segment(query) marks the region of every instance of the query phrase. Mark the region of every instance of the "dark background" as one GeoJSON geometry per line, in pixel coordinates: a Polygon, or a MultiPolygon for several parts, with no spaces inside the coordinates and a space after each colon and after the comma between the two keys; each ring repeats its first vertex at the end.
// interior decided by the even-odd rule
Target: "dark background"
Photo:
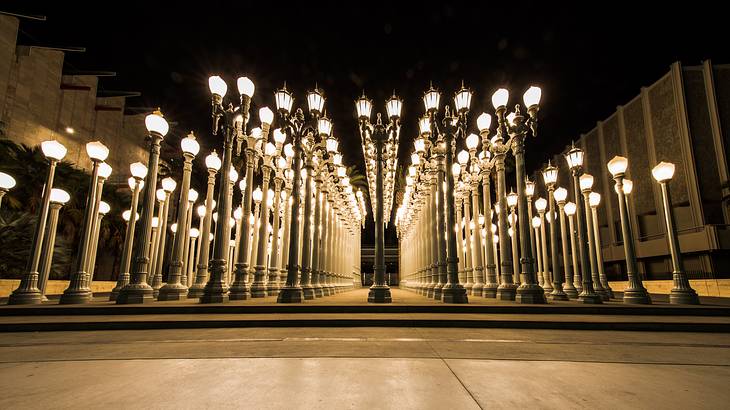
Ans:
{"type": "MultiPolygon", "coordinates": [[[[423,106],[420,98],[431,80],[449,102],[462,81],[475,92],[472,104],[474,129],[476,114],[491,109],[490,96],[500,86],[512,90],[511,103],[517,102],[526,88],[534,84],[543,88],[539,138],[530,141],[527,150],[528,173],[543,163],[547,154],[556,152],[638,93],[640,87],[656,81],[674,61],[698,65],[704,58],[719,63],[729,63],[723,12],[711,2],[686,2],[679,7],[669,2],[650,4],[615,2],[439,2],[217,2],[56,2],[5,1],[0,9],[11,12],[46,15],[47,22],[21,20],[19,44],[86,47],[86,53],[67,53],[66,70],[106,70],[118,72],[116,77],[102,78],[99,89],[140,91],[142,96],[128,100],[128,106],[159,107],[178,125],[174,132],[183,135],[192,129],[201,137],[202,154],[221,145],[210,134],[208,76],[218,74],[225,78],[233,95],[238,75],[250,76],[256,84],[252,113],[264,104],[274,108],[273,91],[285,81],[296,93],[295,105],[304,104],[305,92],[318,84],[327,94],[326,108],[334,122],[345,164],[356,164],[365,173],[353,101],[363,90],[376,101],[376,110],[384,112],[384,100],[394,91],[404,99],[400,163],[407,162],[423,106]]],[[[371,229],[364,230],[363,243],[372,243],[371,229]]],[[[389,228],[388,243],[395,243],[395,236],[389,228]]]]}

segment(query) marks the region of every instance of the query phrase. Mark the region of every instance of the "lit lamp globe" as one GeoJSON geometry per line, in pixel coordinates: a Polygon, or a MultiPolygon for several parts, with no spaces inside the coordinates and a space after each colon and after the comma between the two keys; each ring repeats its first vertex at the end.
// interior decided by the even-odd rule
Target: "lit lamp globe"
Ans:
{"type": "Polygon", "coordinates": [[[143,179],[146,177],[147,173],[147,168],[144,164],[140,162],[138,162],[130,164],[130,170],[131,174],[134,178],[143,179]]]}
{"type": "MultiPolygon", "coordinates": [[[[270,125],[273,123],[274,115],[273,111],[268,107],[264,107],[259,110],[259,118],[261,123],[264,124],[270,125]]],[[[275,138],[276,136],[276,129],[274,132],[275,138]]]]}
{"type": "Polygon", "coordinates": [[[428,117],[424,116],[419,121],[419,130],[422,136],[423,135],[429,135],[431,131],[431,127],[430,120],[428,117]]]}
{"type": "Polygon", "coordinates": [[[568,164],[568,167],[572,170],[582,167],[583,163],[584,156],[584,152],[579,148],[573,146],[568,152],[565,156],[568,164]]]}
{"type": "Polygon", "coordinates": [[[523,100],[526,107],[531,108],[536,106],[539,104],[541,97],[541,89],[535,86],[531,86],[523,95],[523,100]]]}
{"type": "Polygon", "coordinates": [[[86,144],[86,150],[88,155],[92,160],[97,161],[104,161],[108,157],[109,151],[107,147],[102,143],[98,141],[94,141],[86,144]]]}
{"type": "Polygon", "coordinates": [[[124,210],[122,214],[122,218],[125,222],[129,222],[131,215],[131,210],[124,210]]]}
{"type": "Polygon", "coordinates": [[[268,190],[269,197],[268,195],[267,200],[267,207],[271,209],[272,207],[273,209],[274,197],[274,193],[272,190],[268,190]]]}
{"type": "Polygon", "coordinates": [[[525,195],[528,197],[532,197],[534,194],[535,189],[535,185],[533,181],[527,180],[526,179],[525,190],[525,195]]]}
{"type": "Polygon", "coordinates": [[[386,103],[386,108],[389,118],[394,119],[400,118],[402,107],[402,102],[397,96],[393,95],[386,103]]]}
{"type": "Polygon", "coordinates": [[[480,132],[484,132],[489,130],[491,126],[491,124],[492,118],[490,114],[486,113],[481,113],[477,118],[477,126],[480,132]]]}
{"type": "Polygon", "coordinates": [[[515,192],[511,191],[506,197],[508,206],[511,208],[516,206],[517,204],[518,196],[515,192]]]}
{"type": "Polygon", "coordinates": [[[410,166],[408,169],[408,177],[409,175],[412,179],[415,178],[417,171],[416,167],[414,166],[410,166]]]}
{"type": "Polygon", "coordinates": [[[592,175],[588,174],[584,174],[580,176],[579,180],[579,184],[581,191],[587,191],[591,189],[593,185],[594,179],[592,175]]]}
{"type": "Polygon", "coordinates": [[[112,167],[106,163],[104,162],[99,165],[99,167],[98,174],[99,172],[99,177],[106,179],[111,175],[112,171],[112,167]]]}
{"type": "Polygon", "coordinates": [[[236,208],[233,215],[235,220],[238,221],[240,221],[241,220],[243,215],[243,211],[241,207],[240,206],[236,208]]]}
{"type": "Polygon", "coordinates": [[[169,129],[169,125],[159,110],[157,110],[150,114],[145,117],[145,125],[149,133],[160,135],[158,136],[163,137],[168,133],[169,129]]]}
{"type": "Polygon", "coordinates": [[[273,135],[274,140],[276,144],[283,144],[286,138],[286,134],[279,128],[278,128],[274,130],[273,135]]]}
{"type": "Polygon", "coordinates": [[[555,200],[559,203],[564,203],[567,198],[568,193],[566,189],[561,187],[558,187],[554,192],[554,196],[555,200]]]}
{"type": "Polygon", "coordinates": [[[310,112],[315,113],[322,113],[325,100],[320,90],[316,88],[312,91],[307,94],[307,101],[310,112]]]}
{"type": "Polygon", "coordinates": [[[423,99],[424,106],[426,111],[434,111],[438,110],[439,106],[440,98],[440,93],[431,86],[429,90],[424,94],[423,99]]]}
{"type": "Polygon", "coordinates": [[[326,137],[330,135],[332,130],[332,123],[328,118],[324,117],[319,119],[317,123],[318,129],[319,134],[326,137]]]}
{"type": "Polygon", "coordinates": [[[196,210],[199,217],[201,218],[205,217],[207,210],[205,205],[199,205],[196,210]]]}
{"type": "Polygon", "coordinates": [[[70,195],[65,191],[61,189],[54,188],[51,190],[50,197],[50,202],[53,203],[60,204],[62,205],[66,203],[70,200],[70,195]]]}
{"type": "Polygon", "coordinates": [[[675,164],[663,161],[658,164],[652,169],[652,175],[657,182],[663,183],[671,180],[674,174],[675,170],[675,164]]]}
{"type": "Polygon", "coordinates": [[[294,152],[292,144],[286,144],[284,147],[284,153],[286,157],[290,159],[293,158],[294,154],[294,152]]]}
{"type": "Polygon", "coordinates": [[[420,164],[420,159],[417,153],[413,153],[412,155],[411,153],[411,162],[412,166],[416,166],[420,164]]]}
{"type": "Polygon", "coordinates": [[[338,147],[339,143],[337,139],[333,138],[327,138],[326,141],[326,149],[329,154],[333,155],[338,152],[338,147]]]}
{"type": "Polygon", "coordinates": [[[457,160],[459,164],[464,165],[468,162],[469,158],[469,153],[465,150],[463,150],[459,152],[457,156],[457,160]]]}
{"type": "Polygon", "coordinates": [[[631,180],[627,179],[626,178],[623,182],[623,190],[625,195],[630,195],[633,189],[633,183],[631,180]]]}
{"type": "Polygon", "coordinates": [[[161,202],[166,200],[167,194],[165,190],[163,189],[158,189],[156,192],[156,196],[157,200],[161,202]]]}
{"type": "Polygon", "coordinates": [[[253,192],[252,196],[254,201],[257,203],[259,203],[262,201],[263,193],[259,186],[253,192]]]}
{"type": "Polygon", "coordinates": [[[188,201],[192,203],[193,203],[196,201],[197,201],[199,195],[197,191],[196,190],[191,188],[189,191],[188,196],[188,201]]]}
{"type": "Polygon", "coordinates": [[[543,198],[538,198],[535,202],[535,206],[538,211],[539,212],[543,212],[546,210],[547,206],[547,200],[543,198]]]}
{"type": "Polygon", "coordinates": [[[577,210],[576,204],[572,202],[568,202],[565,204],[564,211],[567,216],[574,216],[577,210]]]}
{"type": "Polygon", "coordinates": [[[417,154],[418,153],[424,153],[425,151],[425,140],[422,138],[417,138],[414,142],[414,148],[417,154]]]}
{"type": "Polygon", "coordinates": [[[238,172],[237,172],[232,165],[229,171],[229,179],[231,183],[235,183],[238,179],[238,172]]]}
{"type": "Polygon", "coordinates": [[[267,142],[265,148],[265,156],[270,157],[272,157],[276,155],[276,146],[270,142],[267,142]]]}
{"type": "Polygon", "coordinates": [[[55,140],[49,140],[41,143],[41,149],[45,157],[51,160],[59,161],[63,159],[67,153],[67,149],[59,142],[55,140]]]}
{"type": "Polygon", "coordinates": [[[502,107],[505,107],[508,101],[509,97],[509,90],[501,88],[494,92],[491,98],[493,106],[496,110],[502,107]]]}
{"type": "Polygon", "coordinates": [[[190,233],[190,237],[193,238],[198,238],[200,234],[200,231],[196,228],[191,228],[190,233]]]}
{"type": "Polygon", "coordinates": [[[191,132],[189,135],[182,139],[180,144],[183,152],[190,155],[194,157],[199,152],[200,146],[196,139],[191,132]]]}
{"type": "Polygon", "coordinates": [[[466,88],[462,85],[461,89],[455,93],[454,100],[454,104],[457,112],[465,112],[469,110],[471,102],[472,97],[472,93],[466,88]]]}
{"type": "Polygon", "coordinates": [[[14,178],[8,174],[4,173],[5,172],[0,172],[0,190],[3,191],[7,191],[12,188],[16,186],[16,182],[14,178]]]}
{"type": "Polygon", "coordinates": [[[222,164],[221,160],[218,155],[214,150],[213,152],[206,157],[205,161],[206,167],[210,170],[218,171],[221,168],[222,164]]]}
{"type": "Polygon", "coordinates": [[[539,216],[536,216],[532,218],[532,227],[535,228],[540,228],[541,226],[541,220],[539,216]]]}
{"type": "Polygon", "coordinates": [[[476,134],[472,133],[466,138],[466,144],[467,148],[469,151],[476,150],[477,147],[479,142],[479,138],[476,134]]]}
{"type": "Polygon", "coordinates": [[[507,121],[510,125],[514,125],[514,121],[516,117],[516,113],[514,112],[510,112],[506,117],[507,121]]]}
{"type": "Polygon", "coordinates": [[[490,229],[492,234],[496,234],[498,228],[496,224],[491,224],[491,225],[490,229]]]}
{"type": "Polygon", "coordinates": [[[599,206],[601,200],[601,196],[599,193],[595,192],[591,192],[589,195],[589,205],[593,208],[599,206]]]}
{"type": "Polygon", "coordinates": [[[176,233],[177,231],[178,224],[177,223],[173,223],[170,227],[171,232],[176,233]]]}
{"type": "Polygon", "coordinates": [[[174,191],[176,187],[177,184],[175,180],[169,177],[165,178],[161,181],[162,188],[165,192],[170,193],[174,191]]]}
{"type": "Polygon", "coordinates": [[[246,185],[246,179],[244,178],[242,178],[239,183],[239,188],[242,193],[245,191],[246,185]]]}
{"type": "Polygon", "coordinates": [[[210,91],[214,95],[216,95],[222,98],[226,95],[227,91],[227,85],[223,79],[219,76],[210,76],[208,82],[210,91]]]}
{"type": "Polygon", "coordinates": [[[240,94],[248,96],[250,99],[254,94],[255,88],[254,84],[248,77],[242,76],[237,79],[237,87],[240,94]]]}
{"type": "Polygon", "coordinates": [[[549,164],[545,169],[543,172],[543,176],[545,184],[549,186],[556,183],[558,175],[558,171],[557,167],[555,167],[549,164]]]}
{"type": "Polygon", "coordinates": [[[100,201],[99,206],[99,213],[103,215],[106,215],[110,210],[111,209],[109,204],[104,201],[100,201]]]}
{"type": "Polygon", "coordinates": [[[627,158],[620,156],[614,156],[607,164],[608,169],[612,176],[616,177],[617,176],[625,174],[628,166],[628,162],[627,158]]]}
{"type": "Polygon", "coordinates": [[[293,104],[293,98],[290,92],[287,90],[285,85],[283,88],[275,92],[275,100],[277,108],[281,113],[287,114],[290,112],[293,104]]]}
{"type": "MultiPolygon", "coordinates": [[[[130,189],[130,190],[134,190],[138,182],[137,181],[134,177],[130,177],[129,179],[128,177],[128,185],[130,189]]],[[[144,185],[144,180],[139,180],[139,188],[140,190],[143,189],[144,185]]]]}

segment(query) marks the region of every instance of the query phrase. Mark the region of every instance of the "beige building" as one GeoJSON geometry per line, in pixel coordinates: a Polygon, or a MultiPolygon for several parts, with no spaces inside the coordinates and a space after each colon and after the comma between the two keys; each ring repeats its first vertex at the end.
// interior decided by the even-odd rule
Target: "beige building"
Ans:
{"type": "MultiPolygon", "coordinates": [[[[595,177],[594,190],[601,194],[602,201],[598,211],[604,259],[609,280],[626,281],[623,246],[614,183],[605,164],[617,154],[629,159],[627,178],[634,182],[634,189],[629,198],[630,222],[633,227],[640,272],[645,280],[671,280],[672,267],[666,239],[659,186],[652,178],[651,169],[660,161],[674,162],[677,167],[674,178],[669,184],[682,253],[689,278],[713,280],[730,277],[730,218],[728,177],[728,132],[730,128],[730,65],[713,65],[709,60],[698,66],[684,66],[675,62],[666,74],[653,84],[642,89],[638,96],[620,107],[609,118],[598,122],[595,128],[580,136],[575,143],[585,151],[586,171],[595,177]]],[[[560,168],[558,185],[570,188],[570,176],[562,153],[551,160],[560,168]]],[[[545,192],[541,176],[534,175],[541,192],[545,192]]]]}
{"type": "Polygon", "coordinates": [[[144,113],[126,114],[126,98],[139,94],[119,92],[100,92],[99,87],[100,76],[114,75],[111,73],[100,73],[66,74],[63,69],[65,54],[64,50],[16,44],[20,21],[17,17],[0,14],[0,134],[18,143],[34,146],[54,137],[68,148],[67,160],[82,168],[89,168],[90,164],[83,145],[90,141],[99,140],[109,147],[111,154],[107,162],[114,168],[113,181],[125,181],[129,174],[129,164],[138,161],[146,162],[144,139],[147,133],[144,124],[144,113]]]}

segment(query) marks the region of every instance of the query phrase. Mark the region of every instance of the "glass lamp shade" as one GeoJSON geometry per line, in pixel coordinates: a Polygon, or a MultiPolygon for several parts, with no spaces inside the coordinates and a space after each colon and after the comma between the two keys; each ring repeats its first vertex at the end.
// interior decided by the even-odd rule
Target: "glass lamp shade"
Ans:
{"type": "Polygon", "coordinates": [[[530,197],[534,195],[535,187],[535,183],[529,180],[526,180],[525,191],[526,196],[530,197]]]}
{"type": "Polygon", "coordinates": [[[107,214],[110,210],[110,206],[107,202],[103,201],[100,201],[98,211],[99,209],[99,213],[103,215],[107,214]]]}
{"type": "Polygon", "coordinates": [[[633,189],[633,183],[632,181],[628,179],[624,179],[623,184],[623,190],[625,195],[630,195],[633,189]]]}
{"type": "Polygon", "coordinates": [[[130,164],[130,171],[132,176],[136,178],[141,179],[145,178],[148,170],[146,166],[140,162],[135,162],[137,163],[130,164]]]}
{"type": "Polygon", "coordinates": [[[600,203],[601,199],[601,195],[599,193],[595,192],[591,192],[589,195],[589,205],[592,207],[597,207],[600,203]]]}
{"type": "Polygon", "coordinates": [[[247,184],[246,182],[246,178],[242,178],[239,182],[239,188],[243,194],[243,191],[244,193],[247,184]]]}
{"type": "Polygon", "coordinates": [[[216,212],[215,211],[212,215],[213,220],[217,223],[218,219],[218,213],[216,212]]]}
{"type": "Polygon", "coordinates": [[[548,185],[555,184],[557,180],[558,176],[558,168],[550,165],[543,170],[543,178],[546,185],[548,185]]]}
{"type": "Polygon", "coordinates": [[[481,213],[478,217],[478,222],[480,226],[483,226],[485,222],[485,218],[483,214],[482,216],[481,213]]]}
{"type": "Polygon", "coordinates": [[[422,138],[417,138],[414,142],[414,147],[416,152],[419,153],[424,153],[425,151],[425,140],[422,138]]]}
{"type": "Polygon", "coordinates": [[[255,127],[251,129],[251,136],[255,137],[254,138],[254,139],[259,140],[263,138],[263,133],[261,128],[259,127],[255,127]]]}
{"type": "Polygon", "coordinates": [[[229,181],[235,183],[238,179],[238,172],[237,172],[232,165],[229,171],[229,181]]]}
{"type": "Polygon", "coordinates": [[[628,162],[627,158],[620,156],[614,156],[607,164],[608,169],[612,176],[615,176],[620,174],[624,174],[626,171],[628,166],[628,162]]]}
{"type": "Polygon", "coordinates": [[[517,217],[516,213],[512,214],[509,214],[508,217],[508,222],[510,226],[510,227],[514,226],[515,222],[517,221],[517,217]]]}
{"type": "Polygon", "coordinates": [[[6,173],[0,172],[0,189],[7,190],[8,190],[16,186],[16,182],[14,178],[6,173]]]}
{"type": "Polygon", "coordinates": [[[491,125],[492,117],[487,113],[483,113],[478,116],[477,121],[477,126],[480,132],[484,131],[489,130],[489,129],[491,125]]]}
{"type": "Polygon", "coordinates": [[[495,224],[491,224],[491,225],[490,229],[492,234],[496,234],[498,229],[497,225],[495,224]]]}
{"type": "Polygon", "coordinates": [[[112,171],[112,167],[103,161],[99,166],[98,174],[100,178],[106,179],[111,175],[112,171]]]}
{"type": "Polygon", "coordinates": [[[212,94],[220,96],[221,98],[225,96],[227,92],[227,85],[223,79],[219,76],[210,76],[208,82],[209,88],[212,94]]]}
{"type": "Polygon", "coordinates": [[[332,123],[328,118],[324,117],[318,120],[318,131],[321,135],[328,136],[331,134],[332,128],[332,123]]]}
{"type": "Polygon", "coordinates": [[[220,158],[217,153],[214,151],[206,157],[205,162],[206,166],[209,170],[213,170],[217,171],[221,168],[222,164],[222,162],[220,158]]]}
{"type": "Polygon", "coordinates": [[[235,116],[234,121],[235,128],[238,129],[242,128],[243,122],[243,116],[240,114],[239,114],[235,116]]]}
{"type": "Polygon", "coordinates": [[[506,106],[509,98],[509,90],[501,88],[494,92],[491,98],[493,106],[496,109],[506,106]]]}
{"type": "Polygon", "coordinates": [[[412,186],[414,182],[413,178],[409,175],[407,175],[406,178],[406,182],[407,186],[412,186]]]}
{"type": "Polygon", "coordinates": [[[499,203],[497,203],[494,205],[494,209],[497,214],[501,213],[500,212],[500,207],[499,203]]]}
{"type": "Polygon", "coordinates": [[[494,244],[499,244],[499,237],[497,235],[493,235],[492,240],[494,244]]]}
{"type": "Polygon", "coordinates": [[[273,123],[274,115],[273,111],[268,107],[264,107],[259,110],[259,118],[261,123],[264,124],[269,124],[269,125],[273,123]]]}
{"type": "Polygon", "coordinates": [[[175,190],[177,184],[175,180],[169,177],[165,178],[161,181],[162,187],[165,192],[169,193],[175,190]]]}
{"type": "Polygon", "coordinates": [[[579,185],[581,190],[584,191],[589,190],[592,188],[594,180],[593,176],[589,174],[584,174],[580,176],[579,181],[579,185]]]}
{"type": "Polygon", "coordinates": [[[544,212],[547,207],[547,200],[543,198],[538,198],[535,202],[535,208],[540,212],[544,212]]]}
{"type": "Polygon", "coordinates": [[[584,152],[579,148],[573,146],[568,152],[565,156],[567,162],[570,169],[574,169],[583,166],[584,152]]]}
{"type": "MultiPolygon", "coordinates": [[[[127,181],[128,181],[128,185],[130,189],[130,190],[134,190],[135,187],[137,183],[136,181],[137,181],[134,177],[130,177],[127,181]]],[[[140,181],[141,185],[143,182],[144,181],[140,181]]],[[[141,190],[141,187],[140,188],[141,190]]]]}
{"type": "Polygon", "coordinates": [[[88,155],[92,160],[99,161],[104,161],[108,157],[109,151],[107,147],[102,143],[98,141],[94,141],[86,144],[86,150],[88,155]]]}
{"type": "Polygon", "coordinates": [[[424,116],[419,121],[419,130],[421,134],[422,135],[426,135],[430,134],[431,130],[430,125],[430,120],[428,117],[424,116]]]}
{"type": "Polygon", "coordinates": [[[279,128],[278,128],[274,130],[273,135],[274,140],[276,144],[283,144],[286,138],[286,134],[279,128]]]}
{"type": "Polygon", "coordinates": [[[188,196],[188,200],[189,202],[193,202],[197,201],[199,195],[197,191],[196,190],[191,188],[189,191],[188,196]]]}
{"type": "Polygon", "coordinates": [[[337,172],[337,176],[340,178],[344,178],[346,175],[346,168],[343,166],[338,166],[337,172]]]}
{"type": "Polygon", "coordinates": [[[394,119],[399,118],[401,115],[402,106],[402,102],[397,96],[393,95],[386,103],[386,108],[389,118],[394,119]]]}
{"type": "MultiPolygon", "coordinates": [[[[287,162],[285,158],[283,157],[279,157],[277,158],[277,162],[276,164],[277,168],[283,170],[287,168],[287,162]]],[[[246,180],[241,180],[244,181],[246,180]]]]}
{"type": "Polygon", "coordinates": [[[207,210],[205,205],[199,205],[196,210],[199,217],[202,218],[206,216],[207,210]]]}
{"type": "Polygon", "coordinates": [[[158,201],[163,201],[167,198],[167,194],[165,190],[163,189],[158,189],[156,192],[156,197],[158,201]]]}
{"type": "Polygon", "coordinates": [[[458,177],[460,174],[461,168],[460,164],[456,163],[455,163],[453,164],[452,165],[452,173],[454,177],[458,177]]]}
{"type": "Polygon", "coordinates": [[[293,158],[294,154],[294,152],[292,144],[286,144],[284,147],[284,153],[287,158],[293,158]]]}
{"type": "Polygon", "coordinates": [[[409,167],[408,168],[408,174],[411,178],[415,178],[417,171],[415,166],[411,166],[409,167]]]}
{"type": "Polygon", "coordinates": [[[260,187],[257,187],[253,192],[252,196],[254,201],[257,203],[260,203],[263,197],[263,193],[260,187]]]}
{"type": "Polygon", "coordinates": [[[63,204],[67,203],[70,199],[70,195],[65,191],[61,189],[54,188],[51,190],[50,197],[50,201],[54,203],[60,204],[64,205],[63,204]]]}
{"type": "Polygon", "coordinates": [[[290,113],[293,103],[293,98],[290,92],[289,92],[285,87],[275,92],[275,98],[277,109],[286,113],[290,113]]]}
{"type": "Polygon", "coordinates": [[[411,161],[412,165],[419,165],[420,163],[420,159],[418,155],[419,154],[414,153],[412,154],[411,155],[411,161]]]}
{"type": "Polygon", "coordinates": [[[658,164],[652,169],[652,174],[655,180],[659,182],[665,182],[671,180],[674,174],[675,170],[675,164],[663,161],[658,164]]]}
{"type": "Polygon", "coordinates": [[[269,157],[274,157],[272,156],[276,155],[276,147],[273,143],[269,142],[268,142],[265,147],[265,155],[269,157]]]}
{"type": "Polygon", "coordinates": [[[190,237],[193,238],[198,238],[200,234],[200,231],[196,228],[191,228],[190,231],[190,237]]]}
{"type": "Polygon", "coordinates": [[[514,121],[516,116],[516,113],[514,112],[510,112],[506,117],[506,119],[509,125],[514,125],[514,121]]]}
{"type": "Polygon", "coordinates": [[[338,153],[333,156],[333,161],[334,165],[340,166],[342,163],[342,155],[338,153]]]}
{"type": "Polygon", "coordinates": [[[55,140],[49,140],[41,143],[41,149],[46,158],[58,161],[62,160],[65,156],[67,152],[67,148],[59,142],[55,140]]]}
{"type": "Polygon", "coordinates": [[[343,186],[348,186],[349,184],[350,178],[346,176],[342,178],[342,182],[341,180],[343,186]]]}
{"type": "Polygon", "coordinates": [[[515,192],[511,191],[507,196],[506,198],[507,202],[507,205],[510,207],[515,207],[517,204],[518,196],[515,192]]]}
{"type": "Polygon", "coordinates": [[[470,107],[472,96],[472,92],[466,88],[462,87],[460,90],[455,93],[454,100],[455,107],[457,112],[461,112],[468,111],[470,107]]]}
{"type": "Polygon", "coordinates": [[[254,83],[247,77],[244,76],[237,79],[237,86],[238,90],[241,95],[245,95],[249,97],[253,96],[255,89],[254,83]]]}
{"type": "Polygon", "coordinates": [[[531,86],[523,95],[523,100],[526,107],[530,107],[538,105],[541,99],[541,89],[535,86],[531,86]]]}
{"type": "Polygon", "coordinates": [[[469,158],[469,154],[467,151],[463,150],[459,152],[457,156],[457,160],[459,164],[464,165],[468,162],[469,158]]]}
{"type": "Polygon", "coordinates": [[[477,147],[479,142],[479,138],[480,137],[473,133],[467,136],[466,141],[466,145],[469,150],[475,150],[477,147]]]}
{"type": "Polygon", "coordinates": [[[307,101],[310,112],[322,113],[324,105],[325,99],[322,94],[320,90],[315,88],[315,90],[309,92],[307,96],[307,101]]]}
{"type": "Polygon", "coordinates": [[[541,226],[541,220],[539,216],[536,216],[532,218],[532,227],[535,228],[540,228],[541,226]]]}
{"type": "Polygon", "coordinates": [[[240,221],[241,220],[243,215],[243,210],[240,206],[236,208],[233,214],[234,218],[236,221],[240,221]]]}
{"type": "Polygon", "coordinates": [[[371,117],[372,107],[372,102],[364,95],[355,101],[357,113],[359,119],[368,119],[371,117]]]}
{"type": "Polygon", "coordinates": [[[131,210],[124,210],[122,214],[122,218],[125,222],[129,222],[131,215],[131,210]]]}
{"type": "Polygon", "coordinates": [[[183,152],[194,156],[197,155],[200,149],[200,145],[199,144],[192,133],[181,140],[181,148],[183,152]]]}
{"type": "Polygon", "coordinates": [[[556,201],[560,203],[565,201],[567,197],[568,193],[566,189],[561,187],[558,187],[554,192],[554,197],[556,201]]]}
{"type": "Polygon", "coordinates": [[[432,87],[424,94],[423,98],[424,106],[426,111],[438,110],[439,106],[440,98],[440,93],[432,87]]]}
{"type": "Polygon", "coordinates": [[[158,134],[163,137],[168,133],[169,129],[169,124],[164,118],[161,112],[159,110],[150,114],[145,117],[145,124],[148,132],[158,134]]]}
{"type": "MultiPolygon", "coordinates": [[[[170,227],[171,232],[176,233],[177,231],[178,224],[177,223],[173,223],[170,227]]],[[[154,220],[157,217],[153,218],[153,226],[155,226],[154,221],[154,220]]]]}

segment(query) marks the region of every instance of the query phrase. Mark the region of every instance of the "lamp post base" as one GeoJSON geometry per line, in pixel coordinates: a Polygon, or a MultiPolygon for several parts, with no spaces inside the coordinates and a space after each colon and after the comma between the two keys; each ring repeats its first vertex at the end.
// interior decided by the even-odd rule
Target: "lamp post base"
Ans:
{"type": "Polygon", "coordinates": [[[651,299],[648,293],[645,288],[634,289],[626,288],[623,293],[623,304],[652,304],[651,299]]]}
{"type": "Polygon", "coordinates": [[[442,294],[443,285],[442,284],[438,284],[434,287],[433,291],[434,291],[433,295],[433,299],[437,300],[441,300],[443,295],[442,294]]]}
{"type": "Polygon", "coordinates": [[[578,297],[579,293],[574,287],[572,288],[568,288],[564,289],[565,294],[566,294],[569,299],[575,299],[578,297]]]}
{"type": "Polygon", "coordinates": [[[497,288],[498,288],[497,284],[492,283],[490,284],[485,284],[483,289],[482,290],[482,297],[487,298],[496,298],[497,296],[497,288]]]}
{"type": "Polygon", "coordinates": [[[302,288],[298,286],[290,287],[285,286],[281,288],[277,298],[277,303],[300,303],[304,300],[302,288]]]}
{"type": "Polygon", "coordinates": [[[565,301],[569,300],[569,298],[567,294],[562,290],[554,287],[554,289],[550,294],[549,296],[548,296],[550,300],[557,301],[565,301]]]}
{"type": "MultiPolygon", "coordinates": [[[[514,301],[516,298],[516,293],[517,289],[516,285],[512,284],[502,284],[497,287],[496,296],[497,299],[507,301],[514,301]]],[[[542,292],[542,289],[539,290],[542,292]]]]}
{"type": "Polygon", "coordinates": [[[301,287],[302,291],[303,297],[306,300],[310,300],[315,299],[314,288],[310,285],[305,285],[301,287]]]}
{"type": "Polygon", "coordinates": [[[595,293],[587,294],[584,292],[579,295],[578,300],[580,302],[584,304],[601,304],[603,303],[603,299],[600,294],[595,293]]]}
{"type": "Polygon", "coordinates": [[[204,284],[200,284],[196,283],[191,286],[188,290],[187,298],[190,299],[200,298],[203,294],[204,290],[204,284]]]}
{"type": "Polygon", "coordinates": [[[314,297],[317,298],[321,298],[325,296],[323,290],[323,288],[319,285],[314,285],[313,287],[314,297]]]}
{"type": "Polygon", "coordinates": [[[368,297],[368,303],[391,303],[392,301],[391,292],[389,286],[385,285],[372,285],[369,290],[368,297]]]}
{"type": "MultiPolygon", "coordinates": [[[[528,284],[524,282],[516,290],[516,302],[524,304],[543,304],[547,303],[545,295],[543,288],[536,284],[528,284]]],[[[567,296],[566,298],[563,300],[567,300],[567,296]]]]}
{"type": "Polygon", "coordinates": [[[700,304],[698,294],[692,289],[675,289],[677,288],[671,290],[670,295],[670,304],[700,304]]]}
{"type": "Polygon", "coordinates": [[[152,287],[145,282],[138,284],[129,284],[120,290],[116,300],[116,304],[135,304],[152,303],[154,300],[152,287]]]}
{"type": "Polygon", "coordinates": [[[183,299],[187,296],[188,290],[187,286],[180,284],[182,283],[172,284],[167,284],[160,289],[157,299],[159,301],[166,301],[179,300],[183,299]]]}
{"type": "Polygon", "coordinates": [[[464,287],[458,284],[454,285],[446,284],[442,289],[442,301],[445,303],[464,304],[468,303],[468,297],[466,291],[464,287]]]}
{"type": "Polygon", "coordinates": [[[8,305],[33,304],[40,304],[42,301],[41,292],[37,289],[31,289],[27,291],[21,291],[17,290],[13,292],[10,296],[8,300],[8,305]]]}
{"type": "Polygon", "coordinates": [[[470,295],[476,296],[480,296],[481,297],[483,293],[484,284],[482,283],[475,283],[471,290],[470,295]]]}

